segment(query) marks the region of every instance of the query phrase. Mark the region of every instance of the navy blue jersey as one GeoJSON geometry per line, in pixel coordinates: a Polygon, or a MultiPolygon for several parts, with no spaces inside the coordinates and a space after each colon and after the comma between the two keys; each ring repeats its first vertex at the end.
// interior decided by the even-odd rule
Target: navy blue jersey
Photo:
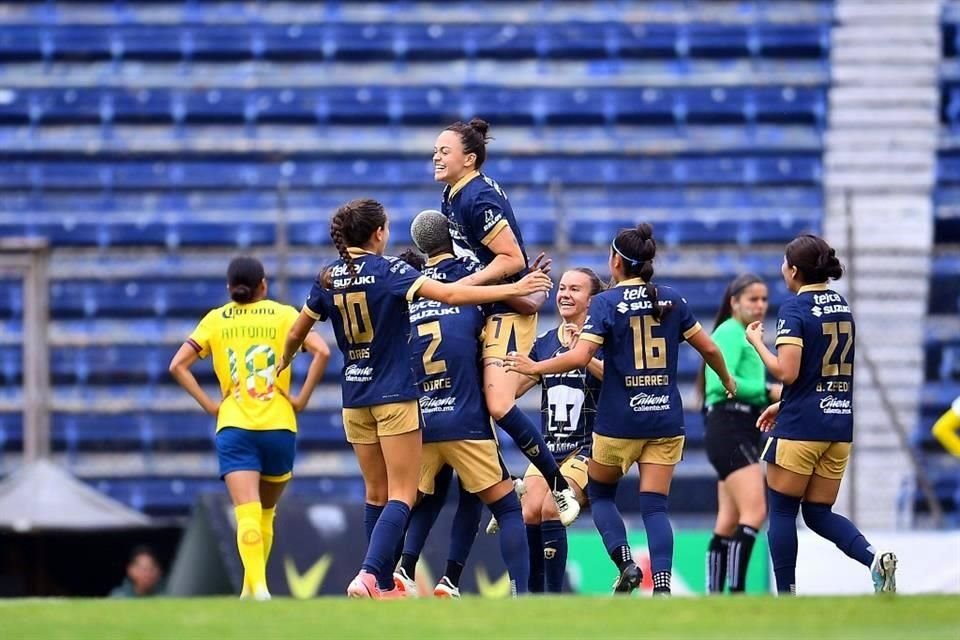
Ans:
{"type": "Polygon", "coordinates": [[[357,270],[355,279],[349,266],[341,259],[332,264],[332,290],[325,289],[319,281],[315,282],[303,311],[318,320],[331,319],[339,349],[343,353],[342,386],[343,408],[355,408],[411,400],[419,397],[410,363],[408,305],[425,279],[419,272],[397,258],[380,256],[350,248],[357,270]]]}
{"type": "MultiPolygon", "coordinates": [[[[597,402],[601,387],[601,381],[582,368],[568,372],[544,375],[541,380],[541,426],[544,437],[552,454],[559,461],[578,449],[585,449],[584,454],[588,456],[597,410],[597,402]]],[[[543,361],[569,351],[561,344],[559,327],[537,337],[529,357],[535,361],[543,361]]],[[[602,353],[598,351],[596,357],[602,360],[602,353]]]]}
{"type": "MultiPolygon", "coordinates": [[[[493,439],[493,431],[482,392],[481,339],[485,318],[478,306],[454,306],[430,300],[418,300],[410,305],[410,320],[412,327],[411,351],[421,395],[420,404],[424,421],[423,442],[493,439]]],[[[429,278],[444,282],[454,282],[482,268],[475,260],[445,254],[429,260],[423,274],[429,278]]]]}
{"type": "Polygon", "coordinates": [[[588,318],[580,338],[604,346],[605,368],[594,432],[610,437],[640,439],[678,436],[684,434],[684,416],[677,378],[677,366],[680,343],[701,330],[684,299],[669,286],[657,286],[658,298],[664,314],[659,322],[652,316],[652,304],[641,279],[631,279],[592,297],[588,318]]]}
{"type": "Polygon", "coordinates": [[[855,349],[855,324],[848,304],[841,295],[822,284],[802,287],[796,296],[784,303],[779,309],[776,345],[794,345],[802,348],[800,370],[794,384],[784,385],[781,406],[772,435],[779,438],[799,440],[851,442],[853,434],[853,372],[855,349]]]}
{"type": "MultiPolygon", "coordinates": [[[[457,255],[473,257],[485,267],[492,262],[496,254],[488,248],[489,243],[502,231],[509,226],[516,238],[523,253],[525,262],[529,264],[522,235],[510,203],[501,187],[492,179],[475,171],[453,186],[446,187],[443,193],[442,212],[447,216],[451,238],[457,255]]],[[[492,306],[491,313],[516,313],[503,303],[497,303],[492,306]]],[[[518,280],[527,273],[526,268],[505,281],[510,282],[518,280]]]]}

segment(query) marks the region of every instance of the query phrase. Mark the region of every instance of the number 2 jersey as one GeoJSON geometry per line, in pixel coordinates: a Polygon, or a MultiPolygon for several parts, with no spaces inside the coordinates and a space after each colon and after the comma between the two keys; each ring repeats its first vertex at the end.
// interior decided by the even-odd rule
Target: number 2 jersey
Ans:
{"type": "Polygon", "coordinates": [[[341,386],[344,408],[358,408],[414,400],[419,397],[410,361],[408,305],[426,279],[416,270],[398,258],[378,255],[351,247],[349,251],[356,268],[355,273],[344,260],[337,260],[331,265],[332,289],[328,290],[319,281],[315,282],[303,311],[318,321],[331,319],[338,346],[344,357],[341,386]]]}
{"type": "MultiPolygon", "coordinates": [[[[424,422],[423,442],[493,439],[493,432],[482,391],[481,335],[486,319],[479,306],[458,306],[422,299],[410,304],[411,339],[413,363],[421,393],[420,406],[424,422]]],[[[482,265],[470,258],[457,258],[448,253],[430,259],[423,271],[424,276],[442,282],[455,282],[481,269],[482,265]]]]}
{"type": "MultiPolygon", "coordinates": [[[[442,203],[442,211],[448,220],[448,226],[457,256],[475,258],[485,267],[490,264],[497,255],[487,247],[498,234],[508,227],[512,230],[523,254],[525,263],[529,263],[522,234],[509,201],[501,187],[492,179],[478,172],[474,172],[462,178],[457,184],[444,188],[442,203]]],[[[503,302],[491,305],[491,314],[517,313],[503,302]]],[[[527,268],[504,280],[513,283],[527,274],[527,268]]]]}
{"type": "Polygon", "coordinates": [[[855,324],[847,300],[824,284],[803,286],[796,296],[785,302],[779,309],[776,346],[795,345],[802,349],[799,374],[793,384],[784,385],[781,406],[772,435],[784,439],[819,441],[851,442],[853,434],[853,375],[855,324]]]}
{"type": "Polygon", "coordinates": [[[601,345],[604,350],[604,376],[600,394],[594,432],[604,436],[629,439],[643,439],[680,436],[684,434],[684,415],[677,379],[678,350],[680,343],[702,330],[683,298],[669,286],[657,286],[658,301],[664,312],[660,321],[654,319],[643,281],[639,279],[630,279],[594,296],[591,301],[587,320],[580,338],[601,345]]]}
{"type": "MultiPolygon", "coordinates": [[[[597,412],[597,401],[601,388],[601,381],[584,369],[578,369],[568,372],[544,375],[541,380],[541,429],[550,451],[559,462],[578,450],[585,455],[589,454],[595,420],[597,412]]],[[[533,361],[544,361],[569,351],[560,341],[561,327],[539,335],[529,356],[533,361]]],[[[603,360],[602,352],[598,351],[595,358],[603,360]]]]}
{"type": "Polygon", "coordinates": [[[275,368],[283,351],[287,334],[300,314],[295,308],[268,299],[242,305],[232,302],[208,312],[187,340],[202,359],[212,355],[214,370],[220,384],[222,400],[217,419],[217,431],[228,426],[250,430],[272,430],[283,429],[297,432],[295,412],[284,394],[289,394],[292,370],[288,368],[275,378],[275,368]]]}

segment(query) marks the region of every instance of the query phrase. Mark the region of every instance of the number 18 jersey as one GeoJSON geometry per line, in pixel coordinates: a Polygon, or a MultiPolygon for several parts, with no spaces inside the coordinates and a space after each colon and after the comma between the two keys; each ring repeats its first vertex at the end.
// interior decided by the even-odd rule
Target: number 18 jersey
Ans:
{"type": "Polygon", "coordinates": [[[658,300],[664,312],[659,322],[652,316],[653,308],[641,279],[632,279],[621,282],[615,287],[594,296],[591,301],[588,318],[580,338],[604,346],[604,376],[599,398],[594,433],[611,437],[630,439],[643,439],[680,436],[684,433],[683,407],[677,381],[677,366],[680,343],[702,330],[683,298],[669,286],[657,286],[658,300]]]}
{"type": "Polygon", "coordinates": [[[289,393],[291,378],[290,367],[275,378],[275,368],[283,351],[286,336],[299,315],[295,308],[269,300],[242,305],[232,302],[209,312],[190,335],[187,341],[197,352],[202,359],[212,355],[214,370],[220,384],[222,400],[217,419],[217,431],[228,426],[250,430],[297,430],[295,414],[285,395],[289,393]]]}

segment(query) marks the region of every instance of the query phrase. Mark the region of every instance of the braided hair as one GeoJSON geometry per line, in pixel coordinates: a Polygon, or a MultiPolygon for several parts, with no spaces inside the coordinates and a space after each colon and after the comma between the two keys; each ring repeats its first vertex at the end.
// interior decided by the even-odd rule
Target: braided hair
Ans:
{"type": "Polygon", "coordinates": [[[656,286],[651,283],[654,273],[653,261],[656,254],[657,244],[653,237],[653,227],[648,223],[641,223],[632,229],[623,229],[618,233],[611,246],[611,251],[620,256],[623,261],[625,272],[628,277],[642,279],[645,284],[646,295],[652,306],[652,316],[659,322],[668,310],[659,304],[656,286]]]}
{"type": "MultiPolygon", "coordinates": [[[[349,202],[339,207],[331,218],[330,235],[340,257],[349,268],[352,275],[351,282],[357,277],[357,268],[353,258],[348,251],[348,247],[355,246],[362,246],[367,243],[375,232],[386,225],[387,219],[383,205],[378,201],[371,199],[357,199],[349,202]]],[[[327,267],[320,279],[325,288],[332,288],[332,269],[327,267]]]]}

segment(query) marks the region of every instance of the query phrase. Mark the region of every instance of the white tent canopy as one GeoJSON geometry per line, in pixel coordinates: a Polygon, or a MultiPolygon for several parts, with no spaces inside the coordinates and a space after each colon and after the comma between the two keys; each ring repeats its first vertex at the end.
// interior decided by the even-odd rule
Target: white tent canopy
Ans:
{"type": "Polygon", "coordinates": [[[104,495],[73,477],[67,472],[48,460],[38,460],[19,469],[0,484],[0,529],[12,529],[19,532],[51,530],[80,530],[119,529],[149,526],[150,521],[148,517],[104,495]]]}

